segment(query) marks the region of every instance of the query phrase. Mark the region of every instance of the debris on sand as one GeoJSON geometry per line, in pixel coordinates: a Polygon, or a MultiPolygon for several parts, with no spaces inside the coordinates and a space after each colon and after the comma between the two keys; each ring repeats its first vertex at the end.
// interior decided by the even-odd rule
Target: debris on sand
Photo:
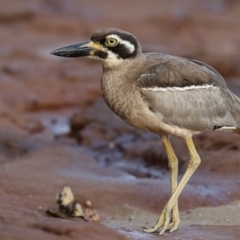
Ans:
{"type": "Polygon", "coordinates": [[[98,213],[89,208],[92,206],[92,202],[89,200],[85,201],[86,208],[83,208],[81,204],[77,202],[74,198],[73,192],[69,186],[65,186],[61,191],[61,192],[56,195],[56,203],[60,206],[57,208],[52,208],[47,210],[46,213],[51,216],[53,217],[66,219],[73,218],[81,218],[86,221],[99,221],[100,217],[98,213]]]}

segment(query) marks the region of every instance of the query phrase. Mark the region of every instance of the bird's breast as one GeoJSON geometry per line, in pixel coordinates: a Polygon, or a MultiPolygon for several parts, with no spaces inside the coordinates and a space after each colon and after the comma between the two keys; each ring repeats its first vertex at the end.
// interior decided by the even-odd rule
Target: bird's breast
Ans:
{"type": "Polygon", "coordinates": [[[132,126],[144,130],[149,130],[149,125],[153,125],[155,121],[149,112],[149,110],[143,100],[136,84],[127,79],[127,77],[122,76],[111,78],[113,76],[103,75],[101,85],[102,92],[104,99],[111,110],[115,113],[127,123],[132,126]]]}
{"type": "Polygon", "coordinates": [[[102,85],[101,87],[103,96],[107,104],[111,110],[121,117],[125,121],[131,118],[133,114],[132,110],[133,104],[134,106],[136,105],[136,101],[134,99],[137,92],[136,91],[135,87],[128,83],[122,78],[121,77],[117,78],[107,77],[109,76],[103,76],[102,81],[102,85]]]}

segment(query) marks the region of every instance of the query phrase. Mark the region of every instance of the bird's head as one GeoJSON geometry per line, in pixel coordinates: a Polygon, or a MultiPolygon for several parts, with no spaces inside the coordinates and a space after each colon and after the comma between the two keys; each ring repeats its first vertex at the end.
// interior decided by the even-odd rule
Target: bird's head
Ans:
{"type": "Polygon", "coordinates": [[[64,47],[51,52],[52,55],[63,57],[81,57],[85,56],[99,60],[103,61],[103,64],[109,67],[116,66],[124,62],[124,61],[133,59],[137,57],[142,52],[141,47],[136,38],[136,37],[129,33],[118,29],[110,28],[108,29],[103,29],[96,32],[92,35],[90,41],[82,43],[64,47]]]}

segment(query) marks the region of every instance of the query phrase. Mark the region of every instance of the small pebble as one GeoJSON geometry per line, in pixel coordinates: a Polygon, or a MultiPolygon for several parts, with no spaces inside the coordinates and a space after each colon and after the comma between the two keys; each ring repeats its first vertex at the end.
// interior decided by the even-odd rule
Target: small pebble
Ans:
{"type": "Polygon", "coordinates": [[[98,213],[95,213],[90,219],[90,221],[99,221],[100,219],[100,217],[98,213]]]}
{"type": "Polygon", "coordinates": [[[91,207],[92,206],[92,202],[90,200],[86,200],[85,203],[85,204],[87,207],[91,207]]]}
{"type": "Polygon", "coordinates": [[[129,221],[132,221],[134,218],[134,216],[130,216],[129,219],[129,221]]]}
{"type": "Polygon", "coordinates": [[[111,149],[115,147],[115,144],[113,142],[109,142],[108,145],[109,148],[111,149]]]}

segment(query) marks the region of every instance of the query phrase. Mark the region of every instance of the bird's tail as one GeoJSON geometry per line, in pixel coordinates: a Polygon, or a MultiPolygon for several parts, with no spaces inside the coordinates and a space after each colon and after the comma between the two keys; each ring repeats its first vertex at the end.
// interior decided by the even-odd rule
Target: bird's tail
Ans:
{"type": "Polygon", "coordinates": [[[236,128],[234,131],[235,133],[240,134],[240,128],[236,128]]]}

